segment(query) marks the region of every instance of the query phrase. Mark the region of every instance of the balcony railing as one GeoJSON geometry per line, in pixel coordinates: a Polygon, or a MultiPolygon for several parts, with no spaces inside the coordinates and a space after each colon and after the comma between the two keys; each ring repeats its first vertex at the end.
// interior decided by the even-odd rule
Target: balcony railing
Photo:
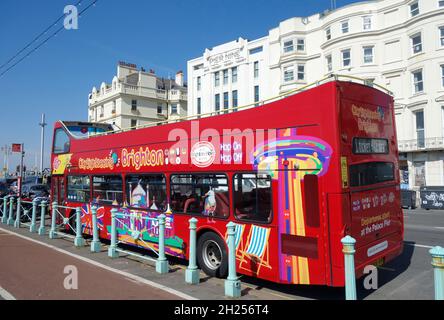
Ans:
{"type": "Polygon", "coordinates": [[[398,147],[400,152],[412,152],[417,151],[436,150],[440,150],[444,149],[444,137],[434,137],[436,138],[432,138],[409,140],[402,140],[398,141],[398,147]]]}

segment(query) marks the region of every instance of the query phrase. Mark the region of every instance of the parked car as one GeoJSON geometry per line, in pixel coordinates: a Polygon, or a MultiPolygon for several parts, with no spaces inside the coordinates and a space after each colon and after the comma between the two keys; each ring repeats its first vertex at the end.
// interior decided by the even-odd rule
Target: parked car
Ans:
{"type": "Polygon", "coordinates": [[[49,195],[49,189],[47,185],[41,184],[27,184],[22,187],[22,195],[24,198],[28,198],[32,199],[37,198],[47,198],[49,195]]]}
{"type": "MultiPolygon", "coordinates": [[[[23,188],[27,185],[34,185],[37,183],[37,179],[39,179],[35,176],[28,176],[23,179],[22,186],[22,191],[23,193],[23,188]]],[[[10,188],[11,192],[16,195],[17,195],[18,191],[17,188],[18,182],[16,179],[15,181],[11,183],[10,188]]]]}

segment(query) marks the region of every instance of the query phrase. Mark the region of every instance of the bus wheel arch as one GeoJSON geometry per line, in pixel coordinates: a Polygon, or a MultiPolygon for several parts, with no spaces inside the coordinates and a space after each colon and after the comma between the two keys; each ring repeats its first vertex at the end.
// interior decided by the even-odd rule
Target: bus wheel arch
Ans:
{"type": "Polygon", "coordinates": [[[203,272],[209,276],[220,278],[225,278],[228,273],[228,250],[225,242],[219,234],[209,229],[205,229],[198,232],[197,239],[197,261],[198,265],[203,272]]]}

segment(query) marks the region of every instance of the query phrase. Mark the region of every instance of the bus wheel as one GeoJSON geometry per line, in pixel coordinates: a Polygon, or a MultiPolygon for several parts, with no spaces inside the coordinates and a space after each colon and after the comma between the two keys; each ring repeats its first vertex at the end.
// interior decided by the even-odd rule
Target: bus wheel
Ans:
{"type": "Polygon", "coordinates": [[[199,237],[197,245],[197,257],[198,263],[201,269],[208,275],[212,277],[225,278],[228,273],[228,256],[226,246],[224,241],[216,234],[212,232],[207,232],[199,237]]]}

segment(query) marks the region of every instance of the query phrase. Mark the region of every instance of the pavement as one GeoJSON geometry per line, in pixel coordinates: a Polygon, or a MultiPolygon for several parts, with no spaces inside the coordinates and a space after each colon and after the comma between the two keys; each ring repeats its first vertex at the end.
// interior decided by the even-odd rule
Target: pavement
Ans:
{"type": "MultiPolygon", "coordinates": [[[[18,229],[0,224],[0,237],[2,245],[0,247],[0,298],[32,299],[79,299],[166,300],[176,299],[229,300],[224,295],[224,279],[209,278],[201,272],[201,282],[198,286],[188,285],[184,282],[186,262],[178,259],[170,259],[170,272],[166,275],[156,274],[154,263],[137,257],[123,254],[117,259],[107,258],[107,244],[102,244],[102,251],[98,253],[91,253],[88,246],[81,248],[73,247],[73,238],[65,236],[54,240],[31,233],[24,227],[18,229]],[[78,289],[67,290],[64,285],[69,274],[65,273],[66,266],[74,266],[78,276],[78,289]]],[[[438,245],[444,246],[444,211],[404,210],[405,222],[405,245],[403,254],[393,261],[378,269],[378,290],[365,290],[363,284],[363,279],[357,281],[358,299],[373,300],[430,300],[434,298],[433,271],[429,249],[438,245]]],[[[242,276],[242,297],[238,300],[344,300],[344,289],[319,286],[301,286],[277,284],[253,278],[242,276]]]]}

